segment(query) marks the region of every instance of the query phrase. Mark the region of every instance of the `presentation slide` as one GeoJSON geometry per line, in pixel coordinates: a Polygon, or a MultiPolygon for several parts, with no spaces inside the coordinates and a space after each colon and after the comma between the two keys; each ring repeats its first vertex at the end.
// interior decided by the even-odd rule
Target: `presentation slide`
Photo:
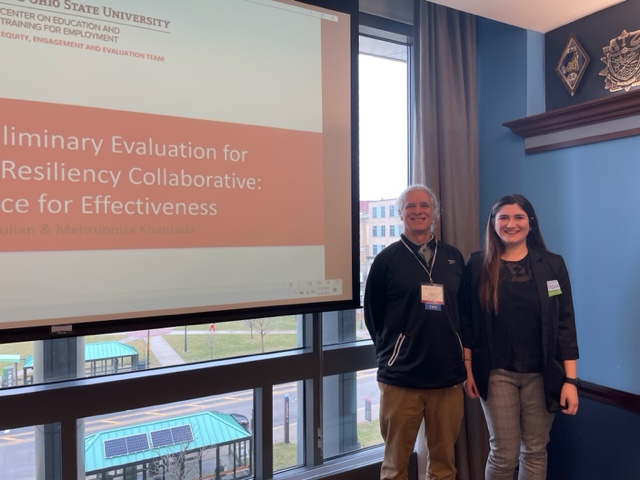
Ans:
{"type": "Polygon", "coordinates": [[[0,5],[0,43],[5,67],[0,78],[0,281],[0,329],[113,320],[266,307],[351,301],[353,297],[352,87],[350,15],[299,2],[267,0],[143,0],[137,1],[1,0],[0,5]]]}

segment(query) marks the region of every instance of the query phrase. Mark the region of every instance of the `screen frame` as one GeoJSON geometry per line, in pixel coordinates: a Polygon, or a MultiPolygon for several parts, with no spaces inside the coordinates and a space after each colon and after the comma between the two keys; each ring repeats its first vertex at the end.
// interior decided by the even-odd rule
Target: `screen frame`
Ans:
{"type": "Polygon", "coordinates": [[[240,308],[161,315],[153,315],[90,321],[75,321],[71,318],[69,323],[57,323],[53,325],[29,325],[14,327],[0,328],[0,343],[6,343],[103,334],[208,323],[217,323],[255,318],[310,314],[360,308],[359,253],[359,214],[358,129],[358,63],[359,41],[359,12],[357,0],[293,0],[297,2],[348,14],[350,19],[350,111],[351,115],[350,146],[351,198],[349,208],[351,223],[351,299],[296,304],[292,303],[281,305],[240,308]]]}

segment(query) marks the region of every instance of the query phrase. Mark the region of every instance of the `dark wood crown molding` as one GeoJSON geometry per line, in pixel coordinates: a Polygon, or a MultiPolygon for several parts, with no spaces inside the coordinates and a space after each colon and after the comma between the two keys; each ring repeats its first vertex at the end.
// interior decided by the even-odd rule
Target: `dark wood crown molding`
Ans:
{"type": "MultiPolygon", "coordinates": [[[[503,124],[515,134],[526,140],[543,135],[556,133],[593,125],[602,124],[629,117],[640,115],[640,89],[614,94],[601,98],[523,118],[507,122],[503,124]]],[[[569,134],[563,139],[554,139],[543,145],[538,145],[533,148],[526,148],[527,153],[550,150],[600,141],[640,134],[640,129],[624,126],[620,126],[617,130],[605,129],[607,132],[599,133],[597,129],[585,136],[574,137],[569,134]]]]}

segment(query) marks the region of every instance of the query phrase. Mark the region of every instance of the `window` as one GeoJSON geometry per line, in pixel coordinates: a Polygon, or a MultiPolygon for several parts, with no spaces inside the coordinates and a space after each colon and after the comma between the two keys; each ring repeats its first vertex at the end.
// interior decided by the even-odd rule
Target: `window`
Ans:
{"type": "Polygon", "coordinates": [[[293,349],[301,346],[296,332],[300,327],[300,317],[293,316],[258,318],[218,324],[211,323],[178,327],[125,332],[117,334],[91,336],[66,339],[64,350],[73,349],[75,356],[84,358],[84,369],[71,369],[64,374],[60,373],[52,375],[43,374],[48,357],[59,355],[57,342],[26,342],[10,344],[0,344],[0,365],[2,369],[2,387],[8,387],[53,382],[61,380],[123,373],[189,363],[223,359],[293,349]]]}
{"type": "Polygon", "coordinates": [[[385,207],[383,206],[377,206],[372,208],[372,214],[373,218],[384,218],[385,216],[385,207]]]}
{"type": "Polygon", "coordinates": [[[385,230],[385,225],[374,225],[373,228],[373,236],[376,237],[383,237],[386,235],[385,230]]]}
{"type": "Polygon", "coordinates": [[[304,421],[299,421],[304,418],[303,402],[304,394],[303,382],[293,382],[274,386],[273,391],[273,457],[274,471],[279,471],[304,464],[304,421]]]}
{"type": "MultiPolygon", "coordinates": [[[[37,472],[44,471],[46,480],[61,480],[78,460],[78,454],[61,432],[71,432],[84,455],[86,478],[92,480],[107,474],[113,479],[169,477],[170,473],[202,470],[202,476],[230,478],[274,477],[321,465],[324,461],[380,444],[378,416],[379,395],[375,378],[375,359],[361,309],[356,310],[210,323],[204,317],[201,324],[77,337],[0,344],[0,368],[4,393],[0,398],[0,408],[13,414],[4,418],[0,479],[37,478],[37,472]],[[198,447],[197,443],[207,432],[206,423],[230,425],[237,436],[198,447]],[[163,442],[174,450],[147,458],[140,452],[150,452],[163,442]],[[130,454],[145,461],[128,462],[130,454]],[[95,446],[101,457],[91,456],[95,446]],[[43,410],[42,404],[56,406],[43,410]]],[[[399,231],[394,199],[408,183],[408,41],[385,40],[380,29],[373,37],[370,30],[361,39],[360,72],[360,170],[361,232],[371,232],[373,241],[363,234],[360,252],[361,299],[372,260],[399,231]]]]}
{"type": "MultiPolygon", "coordinates": [[[[360,44],[361,55],[359,60],[360,142],[360,199],[369,201],[390,200],[395,199],[408,183],[409,149],[408,106],[408,46],[404,44],[361,35],[360,44]]],[[[382,206],[372,211],[373,218],[385,218],[385,207],[382,206]]],[[[395,207],[393,200],[389,206],[395,207]]],[[[382,32],[372,32],[379,35],[382,32]]]]}
{"type": "Polygon", "coordinates": [[[384,249],[385,245],[383,244],[374,244],[373,247],[373,254],[374,256],[381,252],[384,249]]]}
{"type": "MultiPolygon", "coordinates": [[[[5,430],[0,441],[0,462],[3,466],[0,470],[0,480],[11,480],[21,478],[27,479],[36,478],[36,469],[37,455],[35,447],[36,439],[43,442],[46,437],[50,445],[60,441],[60,426],[57,422],[53,424],[30,426],[5,430]]],[[[46,473],[51,474],[52,479],[55,475],[59,476],[59,469],[49,464],[50,470],[46,473]]]]}
{"type": "MultiPolygon", "coordinates": [[[[371,216],[367,210],[361,211],[361,233],[371,221],[370,230],[374,241],[369,244],[367,236],[362,236],[360,252],[365,252],[360,258],[361,295],[362,299],[367,275],[374,257],[384,249],[389,240],[383,240],[387,232],[399,234],[399,225],[389,223],[390,218],[396,217],[395,199],[408,183],[408,83],[408,45],[361,35],[360,44],[360,150],[360,200],[364,208],[370,207],[371,216]]],[[[374,362],[365,368],[325,377],[323,406],[325,458],[341,455],[382,443],[378,419],[379,396],[374,362]]],[[[338,328],[342,335],[330,339],[336,341],[341,337],[343,343],[353,341],[352,331],[357,339],[369,338],[364,322],[363,313],[361,309],[354,312],[342,312],[336,316],[341,322],[331,322],[334,329],[338,328]]],[[[329,344],[325,336],[324,343],[329,344]]]]}
{"type": "Polygon", "coordinates": [[[128,410],[84,419],[82,423],[85,435],[85,470],[86,480],[100,480],[108,478],[178,478],[193,479],[214,477],[217,472],[223,477],[230,476],[237,479],[251,478],[253,474],[252,463],[254,443],[253,434],[253,396],[251,391],[240,391],[218,396],[206,397],[132,410],[128,410]],[[126,474],[141,475],[130,477],[126,474]]]}
{"type": "Polygon", "coordinates": [[[344,431],[342,438],[333,438],[325,452],[328,457],[334,456],[352,451],[377,445],[383,443],[379,427],[379,392],[376,379],[376,368],[352,373],[326,377],[324,381],[325,401],[325,411],[330,410],[333,414],[324,418],[324,432],[335,432],[344,431]],[[350,401],[338,405],[338,400],[345,397],[344,393],[348,388],[350,401]]]}

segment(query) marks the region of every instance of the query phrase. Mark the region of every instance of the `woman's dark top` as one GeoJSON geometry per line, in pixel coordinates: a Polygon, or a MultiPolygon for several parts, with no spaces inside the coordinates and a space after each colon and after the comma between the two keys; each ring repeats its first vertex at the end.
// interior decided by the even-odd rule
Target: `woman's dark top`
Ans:
{"type": "MultiPolygon", "coordinates": [[[[531,309],[537,313],[541,325],[540,332],[543,366],[542,370],[548,412],[561,411],[560,399],[565,377],[564,361],[579,359],[571,286],[568,272],[563,259],[560,255],[530,247],[527,266],[536,287],[526,291],[538,295],[538,301],[531,309]]],[[[496,352],[495,337],[493,331],[494,322],[493,314],[482,308],[479,297],[480,279],[483,268],[484,254],[480,251],[471,254],[465,268],[461,307],[461,337],[464,347],[471,349],[473,374],[480,396],[486,400],[488,391],[488,382],[491,370],[495,364],[493,358],[496,352]]],[[[504,302],[498,309],[508,309],[504,302]]],[[[507,318],[506,310],[499,312],[507,318]]]]}
{"type": "Polygon", "coordinates": [[[518,261],[509,261],[501,260],[499,276],[498,299],[498,315],[493,317],[493,336],[494,354],[492,360],[492,368],[499,368],[520,373],[542,372],[543,368],[542,349],[542,331],[539,294],[532,274],[529,255],[518,261]]]}

